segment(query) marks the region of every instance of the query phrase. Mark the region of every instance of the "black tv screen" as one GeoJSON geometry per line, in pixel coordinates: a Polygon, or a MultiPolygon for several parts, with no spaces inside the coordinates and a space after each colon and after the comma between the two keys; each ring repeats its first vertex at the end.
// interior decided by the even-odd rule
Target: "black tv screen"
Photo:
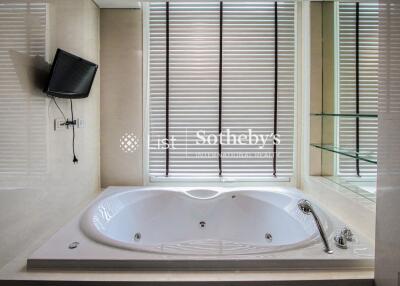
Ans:
{"type": "Polygon", "coordinates": [[[98,68],[97,65],[58,48],[51,70],[47,87],[44,91],[49,95],[62,98],[69,98],[73,99],[78,98],[84,98],[89,95],[94,78],[98,68]]]}

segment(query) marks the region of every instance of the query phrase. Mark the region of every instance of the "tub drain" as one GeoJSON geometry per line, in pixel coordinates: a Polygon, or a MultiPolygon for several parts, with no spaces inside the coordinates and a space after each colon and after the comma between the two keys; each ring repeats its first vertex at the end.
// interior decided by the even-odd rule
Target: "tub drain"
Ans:
{"type": "Polygon", "coordinates": [[[134,236],[134,241],[139,241],[141,238],[141,233],[137,232],[139,233],[135,233],[134,236]]]}
{"type": "Polygon", "coordinates": [[[199,224],[201,228],[204,228],[206,226],[206,222],[204,221],[200,221],[199,224]]]}
{"type": "Polygon", "coordinates": [[[80,242],[73,242],[69,244],[68,248],[70,249],[74,249],[78,247],[79,243],[80,242]]]}
{"type": "Polygon", "coordinates": [[[272,234],[268,233],[265,234],[265,238],[268,242],[272,242],[272,234]]]}

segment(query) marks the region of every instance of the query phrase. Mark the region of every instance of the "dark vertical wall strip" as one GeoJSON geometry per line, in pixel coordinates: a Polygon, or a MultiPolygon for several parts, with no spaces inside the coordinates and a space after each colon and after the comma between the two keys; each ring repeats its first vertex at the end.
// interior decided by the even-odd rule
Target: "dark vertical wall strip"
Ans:
{"type": "MultiPolygon", "coordinates": [[[[279,3],[275,2],[275,53],[275,68],[274,97],[274,135],[278,134],[277,133],[277,121],[278,101],[277,103],[278,97],[278,45],[278,4],[279,3]]],[[[273,146],[273,176],[277,177],[276,176],[276,162],[277,146],[275,143],[273,146]]]]}
{"type": "MultiPolygon", "coordinates": [[[[359,2],[357,2],[356,5],[356,114],[360,113],[359,103],[360,99],[360,90],[359,69],[359,2]]],[[[360,129],[360,120],[358,116],[356,119],[356,151],[357,157],[358,157],[360,146],[360,129]]],[[[360,176],[360,170],[359,159],[356,159],[356,170],[357,176],[360,176]]]]}
{"type": "Polygon", "coordinates": [[[219,136],[219,142],[218,151],[219,157],[218,155],[219,163],[219,176],[222,176],[222,148],[221,141],[222,123],[222,69],[223,57],[222,53],[223,49],[223,1],[220,1],[220,27],[219,58],[219,136]]]}
{"type": "Polygon", "coordinates": [[[167,0],[166,5],[166,133],[165,138],[167,143],[166,144],[166,168],[165,175],[168,176],[169,174],[169,3],[167,0]]]}

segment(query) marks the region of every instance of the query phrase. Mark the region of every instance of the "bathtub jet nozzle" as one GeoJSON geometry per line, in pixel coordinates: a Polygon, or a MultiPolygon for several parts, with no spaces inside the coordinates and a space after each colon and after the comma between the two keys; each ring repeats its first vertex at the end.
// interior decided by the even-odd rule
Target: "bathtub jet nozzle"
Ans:
{"type": "Polygon", "coordinates": [[[299,208],[304,214],[309,215],[311,214],[313,217],[317,227],[320,234],[320,236],[324,244],[324,251],[329,254],[332,254],[333,252],[330,247],[329,244],[328,240],[319,218],[315,212],[311,204],[308,200],[303,199],[298,202],[298,206],[299,208]]]}

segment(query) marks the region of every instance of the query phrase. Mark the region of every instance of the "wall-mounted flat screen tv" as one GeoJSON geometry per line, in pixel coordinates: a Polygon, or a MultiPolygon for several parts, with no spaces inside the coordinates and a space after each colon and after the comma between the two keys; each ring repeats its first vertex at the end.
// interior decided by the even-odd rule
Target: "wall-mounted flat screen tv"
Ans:
{"type": "Polygon", "coordinates": [[[63,98],[69,98],[73,99],[80,98],[84,98],[88,96],[98,68],[98,65],[67,52],[59,48],[56,53],[54,61],[52,65],[47,86],[44,91],[47,95],[63,98]]]}

